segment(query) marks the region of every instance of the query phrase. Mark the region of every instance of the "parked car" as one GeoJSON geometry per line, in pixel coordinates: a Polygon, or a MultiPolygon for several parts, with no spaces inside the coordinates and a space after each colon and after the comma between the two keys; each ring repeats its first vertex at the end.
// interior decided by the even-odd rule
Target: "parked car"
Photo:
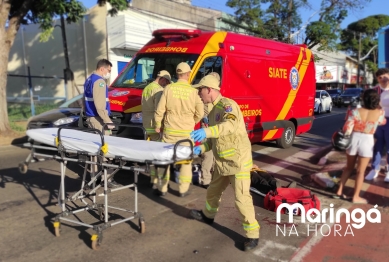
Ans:
{"type": "MultiPolygon", "coordinates": [[[[53,109],[30,118],[27,124],[27,129],[45,128],[56,127],[78,127],[79,118],[81,114],[83,97],[83,93],[73,98],[60,105],[58,109],[53,109]]],[[[133,126],[139,126],[139,128],[131,128],[121,127],[112,129],[112,134],[117,136],[126,137],[134,139],[144,139],[144,134],[142,128],[142,120],[140,115],[135,113],[133,114],[129,114],[130,117],[127,119],[122,118],[121,113],[116,112],[112,112],[111,118],[113,123],[118,124],[122,123],[121,119],[125,120],[123,123],[129,124],[133,126]]],[[[85,129],[87,126],[83,118],[83,122],[85,129]]]]}
{"type": "Polygon", "coordinates": [[[328,92],[332,99],[333,105],[338,105],[339,98],[342,93],[340,89],[328,89],[330,90],[325,90],[328,92]]]}
{"type": "Polygon", "coordinates": [[[363,92],[363,89],[361,88],[349,88],[345,90],[339,98],[338,108],[339,107],[352,105],[350,106],[357,106],[361,101],[361,96],[363,92]]]}
{"type": "Polygon", "coordinates": [[[83,95],[81,94],[71,99],[60,105],[58,109],[53,109],[30,118],[27,124],[27,129],[45,128],[54,127],[77,127],[81,111],[83,95]]]}
{"type": "Polygon", "coordinates": [[[332,111],[333,104],[331,96],[329,95],[327,91],[323,90],[317,90],[316,92],[315,101],[315,105],[314,112],[318,114],[320,114],[325,111],[329,113],[332,111]]]}

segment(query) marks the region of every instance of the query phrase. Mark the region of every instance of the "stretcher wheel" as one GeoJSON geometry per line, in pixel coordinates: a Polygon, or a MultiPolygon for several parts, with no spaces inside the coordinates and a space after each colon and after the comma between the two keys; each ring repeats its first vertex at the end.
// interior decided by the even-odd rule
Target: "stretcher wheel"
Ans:
{"type": "Polygon", "coordinates": [[[20,173],[22,174],[26,174],[28,170],[28,168],[27,164],[23,163],[19,163],[18,168],[20,173]]]}
{"type": "Polygon", "coordinates": [[[146,230],[145,221],[143,217],[139,218],[139,229],[140,233],[143,233],[141,234],[145,233],[146,230]]]}
{"type": "Polygon", "coordinates": [[[60,237],[61,228],[60,227],[60,222],[54,222],[54,232],[56,237],[60,237]]]}
{"type": "Polygon", "coordinates": [[[95,250],[99,250],[100,246],[100,243],[98,235],[94,234],[91,239],[92,240],[91,245],[92,249],[95,250]]]}

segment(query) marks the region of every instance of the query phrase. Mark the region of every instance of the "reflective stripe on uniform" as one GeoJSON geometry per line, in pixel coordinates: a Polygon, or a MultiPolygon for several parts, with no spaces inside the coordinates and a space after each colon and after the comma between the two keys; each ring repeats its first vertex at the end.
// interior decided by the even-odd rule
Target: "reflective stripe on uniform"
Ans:
{"type": "Polygon", "coordinates": [[[235,155],[235,149],[230,149],[220,152],[218,152],[218,156],[221,158],[229,157],[235,155]]]}
{"type": "Polygon", "coordinates": [[[181,182],[191,183],[192,179],[192,177],[188,176],[179,176],[180,183],[181,182]]]}
{"type": "Polygon", "coordinates": [[[253,163],[252,158],[250,161],[246,162],[243,164],[244,168],[251,168],[253,163]]]}
{"type": "Polygon", "coordinates": [[[259,229],[260,227],[258,223],[259,222],[254,222],[256,223],[248,224],[243,223],[243,227],[245,231],[250,231],[255,229],[259,229]]]}
{"type": "Polygon", "coordinates": [[[238,179],[250,179],[250,172],[246,171],[248,172],[240,172],[236,174],[235,173],[235,178],[238,179]]]}
{"type": "Polygon", "coordinates": [[[146,132],[149,134],[155,134],[156,132],[154,128],[145,128],[146,132]]]}
{"type": "Polygon", "coordinates": [[[189,130],[178,130],[167,128],[165,128],[164,131],[166,134],[174,134],[187,135],[191,135],[189,134],[193,131],[189,130]]]}
{"type": "MultiPolygon", "coordinates": [[[[85,97],[85,101],[94,101],[94,98],[85,97]]],[[[109,102],[109,98],[106,98],[106,101],[109,102]]]]}
{"type": "Polygon", "coordinates": [[[213,126],[209,127],[209,128],[211,132],[212,137],[218,137],[219,135],[218,127],[216,126],[213,126]]]}
{"type": "Polygon", "coordinates": [[[216,208],[212,208],[206,200],[206,209],[211,212],[216,212],[219,210],[216,208]]]}

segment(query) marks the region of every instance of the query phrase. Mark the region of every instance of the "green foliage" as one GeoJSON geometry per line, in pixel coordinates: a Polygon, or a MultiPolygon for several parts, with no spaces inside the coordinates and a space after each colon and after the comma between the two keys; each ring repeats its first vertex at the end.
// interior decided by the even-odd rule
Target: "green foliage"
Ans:
{"type": "MultiPolygon", "coordinates": [[[[31,108],[30,104],[11,104],[8,106],[8,110],[9,120],[12,121],[19,121],[26,120],[31,117],[31,108]]],[[[50,110],[53,109],[58,108],[59,104],[50,103],[47,103],[43,104],[36,104],[35,107],[35,114],[37,115],[50,110]]]]}
{"type": "Polygon", "coordinates": [[[253,34],[264,37],[266,34],[263,27],[263,22],[261,18],[262,12],[260,5],[260,0],[228,0],[226,5],[234,9],[235,9],[235,17],[238,22],[247,24],[248,28],[253,34]]]}

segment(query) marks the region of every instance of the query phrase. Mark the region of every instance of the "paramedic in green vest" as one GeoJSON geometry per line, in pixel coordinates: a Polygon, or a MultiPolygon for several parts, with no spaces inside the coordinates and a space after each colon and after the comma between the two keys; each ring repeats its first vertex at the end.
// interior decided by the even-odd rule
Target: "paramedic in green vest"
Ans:
{"type": "MultiPolygon", "coordinates": [[[[155,113],[155,131],[158,133],[162,132],[162,142],[173,144],[180,140],[186,139],[190,139],[190,133],[194,130],[194,126],[201,120],[204,114],[204,105],[197,93],[197,90],[192,87],[188,82],[191,74],[191,67],[185,62],[181,62],[176,66],[177,82],[165,87],[155,113]]],[[[191,163],[184,163],[180,165],[179,184],[179,194],[182,198],[189,194],[189,189],[192,178],[192,167],[191,163]]],[[[168,167],[164,178],[155,193],[160,196],[166,195],[168,188],[168,184],[170,176],[170,170],[168,167]]]]}
{"type": "MultiPolygon", "coordinates": [[[[155,112],[165,86],[171,83],[171,77],[168,71],[163,70],[158,73],[156,79],[151,83],[145,87],[142,93],[142,98],[141,102],[142,108],[142,118],[143,126],[147,132],[148,140],[153,141],[161,141],[160,133],[155,132],[154,123],[154,114],[155,112]]],[[[157,179],[156,174],[157,168],[152,166],[150,172],[151,182],[155,190],[156,189],[157,179]]]]}
{"type": "MultiPolygon", "coordinates": [[[[83,107],[84,111],[83,113],[86,118],[86,122],[89,128],[97,129],[102,131],[104,124],[113,123],[109,116],[111,115],[110,106],[108,95],[108,87],[106,82],[110,77],[112,63],[106,59],[100,59],[97,64],[96,69],[87,79],[84,84],[84,94],[83,107]]],[[[111,178],[107,186],[110,188],[121,186],[111,178]]],[[[103,130],[105,135],[111,135],[111,130],[115,127],[112,125],[107,125],[107,130],[103,130]]]]}
{"type": "Polygon", "coordinates": [[[199,84],[192,86],[198,89],[198,93],[205,104],[212,103],[213,107],[208,116],[209,126],[193,131],[190,135],[195,142],[199,142],[207,138],[206,142],[194,148],[194,153],[198,155],[207,151],[212,150],[215,158],[215,163],[212,181],[207,189],[206,200],[203,210],[191,210],[191,216],[197,220],[204,222],[208,224],[212,224],[217,213],[219,206],[222,194],[230,183],[233,188],[235,193],[235,204],[240,214],[243,228],[246,232],[246,238],[243,249],[246,251],[253,249],[258,245],[259,233],[260,227],[255,217],[255,212],[251,195],[249,191],[250,185],[250,171],[253,165],[251,144],[248,137],[242,113],[237,103],[230,99],[223,97],[220,93],[219,81],[213,75],[207,75],[200,80],[199,84]]]}

